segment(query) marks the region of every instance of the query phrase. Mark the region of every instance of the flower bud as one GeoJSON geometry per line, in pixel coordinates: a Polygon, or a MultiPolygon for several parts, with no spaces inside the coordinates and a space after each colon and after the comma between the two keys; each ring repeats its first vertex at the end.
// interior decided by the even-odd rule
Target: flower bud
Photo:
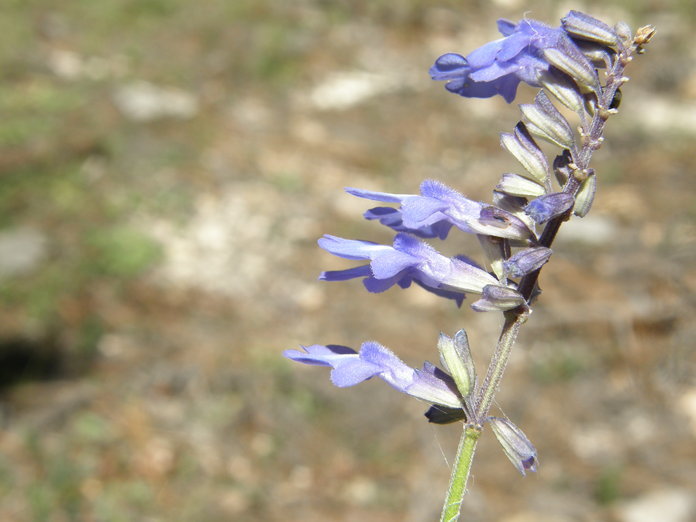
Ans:
{"type": "Polygon", "coordinates": [[[596,182],[597,184],[596,176],[592,175],[583,182],[575,200],[574,213],[576,216],[583,217],[589,212],[593,202],[596,190],[596,182]]]}
{"type": "Polygon", "coordinates": [[[524,476],[526,471],[537,471],[537,453],[535,448],[520,429],[507,419],[492,417],[487,420],[489,420],[491,426],[506,455],[519,472],[524,476]]]}
{"type": "MultiPolygon", "coordinates": [[[[533,247],[521,250],[504,262],[504,269],[506,274],[510,277],[521,277],[538,269],[548,261],[552,253],[551,249],[544,247],[533,247]]],[[[484,286],[484,293],[486,288],[484,286]]]]}
{"type": "Polygon", "coordinates": [[[574,199],[572,195],[561,192],[541,196],[530,202],[525,208],[525,212],[536,222],[540,224],[544,223],[557,216],[562,214],[573,207],[574,199]]]}
{"type": "Polygon", "coordinates": [[[505,133],[501,134],[501,145],[511,153],[522,165],[529,174],[529,178],[534,180],[545,186],[549,184],[548,164],[545,156],[533,139],[526,127],[524,123],[520,122],[516,126],[513,134],[505,133]]]}
{"type": "MultiPolygon", "coordinates": [[[[525,224],[531,232],[535,230],[537,224],[525,213],[524,209],[528,203],[527,198],[510,195],[494,190],[493,193],[493,202],[497,208],[504,210],[513,215],[525,224]]],[[[528,246],[529,241],[516,241],[511,239],[509,242],[511,246],[528,246]]],[[[536,234],[533,232],[530,239],[537,239],[536,234]]]]}
{"type": "Polygon", "coordinates": [[[648,44],[654,36],[656,31],[655,27],[651,25],[647,25],[642,27],[637,30],[635,35],[634,42],[638,48],[639,52],[641,51],[643,46],[648,44]]]}
{"type": "Polygon", "coordinates": [[[572,10],[560,20],[565,31],[569,33],[574,37],[599,43],[610,46],[616,46],[618,42],[618,38],[616,31],[603,22],[593,17],[578,11],[572,10]]]}
{"type": "Polygon", "coordinates": [[[593,42],[578,42],[577,45],[587,59],[597,68],[609,68],[611,65],[614,54],[615,56],[615,52],[612,48],[593,42]]]}
{"type": "Polygon", "coordinates": [[[508,229],[515,232],[507,235],[511,238],[526,239],[535,236],[525,222],[510,212],[501,208],[494,206],[487,206],[481,210],[478,221],[481,225],[493,227],[500,229],[508,229]]]}
{"type": "Polygon", "coordinates": [[[574,143],[574,136],[573,131],[569,123],[550,101],[544,91],[540,91],[536,97],[534,104],[524,104],[520,105],[521,111],[527,120],[527,127],[530,132],[564,149],[569,149],[573,147],[574,143]]]}
{"type": "Polygon", "coordinates": [[[535,181],[513,173],[505,173],[496,186],[495,190],[512,196],[529,197],[537,197],[543,195],[545,191],[544,187],[535,181]]]}
{"type": "Polygon", "coordinates": [[[505,240],[496,237],[478,234],[477,237],[489,263],[491,269],[499,280],[503,280],[504,276],[503,269],[503,262],[506,250],[506,244],[505,240]]]}
{"type": "Polygon", "coordinates": [[[582,88],[596,92],[600,90],[598,77],[594,67],[575,44],[569,39],[560,39],[557,47],[551,47],[544,49],[543,56],[549,63],[568,75],[582,88]]]}
{"type": "Polygon", "coordinates": [[[463,329],[457,332],[453,339],[441,333],[438,343],[438,348],[442,362],[451,375],[462,397],[466,398],[473,390],[475,386],[476,377],[476,373],[468,342],[467,334],[463,329]]]}
{"type": "Polygon", "coordinates": [[[471,304],[472,309],[479,312],[498,311],[507,311],[518,307],[526,302],[523,296],[515,289],[508,287],[492,285],[487,285],[484,289],[480,297],[482,298],[471,304]]]}
{"type": "Polygon", "coordinates": [[[633,33],[630,27],[626,22],[621,21],[616,24],[614,28],[617,35],[625,47],[628,47],[631,43],[633,39],[633,33]]]}
{"type": "Polygon", "coordinates": [[[539,77],[539,83],[562,104],[576,113],[582,111],[585,103],[582,95],[578,90],[577,86],[568,76],[553,69],[549,69],[539,77]]]}

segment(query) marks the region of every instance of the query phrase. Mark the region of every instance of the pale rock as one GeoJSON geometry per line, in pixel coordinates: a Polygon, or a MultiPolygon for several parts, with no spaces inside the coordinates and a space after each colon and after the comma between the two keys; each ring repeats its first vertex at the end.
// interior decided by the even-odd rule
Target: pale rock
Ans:
{"type": "Polygon", "coordinates": [[[35,269],[47,254],[47,239],[44,233],[32,228],[22,227],[0,232],[0,279],[25,274],[35,269]]]}
{"type": "Polygon", "coordinates": [[[135,81],[118,87],[113,96],[114,102],[119,110],[128,118],[135,121],[145,122],[163,118],[189,119],[196,115],[199,109],[198,99],[192,94],[178,88],[165,86],[158,86],[145,81],[135,81]]]}
{"type": "Polygon", "coordinates": [[[652,491],[631,501],[626,502],[616,508],[617,518],[622,522],[688,522],[693,520],[696,515],[696,501],[693,494],[681,489],[664,489],[652,491]]]}

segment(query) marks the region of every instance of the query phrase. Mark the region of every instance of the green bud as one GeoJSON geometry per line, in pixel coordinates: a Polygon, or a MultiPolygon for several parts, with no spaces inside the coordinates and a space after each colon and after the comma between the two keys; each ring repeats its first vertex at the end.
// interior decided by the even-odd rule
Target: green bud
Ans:
{"type": "Polygon", "coordinates": [[[438,343],[438,348],[442,362],[453,378],[459,391],[464,398],[468,397],[475,387],[476,375],[475,369],[468,342],[467,336],[463,328],[455,335],[453,339],[441,333],[438,343]]]}
{"type": "Polygon", "coordinates": [[[592,175],[585,180],[582,184],[580,190],[577,195],[573,213],[580,217],[584,217],[589,211],[593,202],[596,190],[596,176],[592,175]]]}

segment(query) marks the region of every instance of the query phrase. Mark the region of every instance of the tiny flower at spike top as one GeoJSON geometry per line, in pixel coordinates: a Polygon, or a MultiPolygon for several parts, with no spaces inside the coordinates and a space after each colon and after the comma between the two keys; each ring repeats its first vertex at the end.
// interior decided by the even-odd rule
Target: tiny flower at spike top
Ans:
{"type": "Polygon", "coordinates": [[[436,425],[463,421],[463,429],[440,519],[449,522],[459,517],[479,436],[488,425],[514,467],[523,475],[538,468],[537,450],[520,428],[506,417],[489,415],[514,344],[539,294],[538,277],[545,264],[553,261],[552,245],[563,223],[574,216],[583,217],[589,212],[596,192],[598,174],[589,166],[594,152],[601,146],[606,121],[617,112],[622,86],[629,80],[623,73],[633,57],[642,53],[654,34],[654,28],[647,25],[633,34],[626,24],[609,25],[587,14],[571,10],[556,28],[532,19],[497,21],[502,37],[467,54],[447,53],[439,57],[428,71],[434,80],[443,81],[446,90],[465,98],[490,98],[498,95],[511,104],[522,83],[539,90],[533,103],[519,105],[521,119],[511,132],[502,132],[499,144],[519,162],[519,171],[503,174],[495,186],[490,204],[473,200],[435,180],[423,180],[418,194],[395,194],[347,187],[349,195],[379,203],[364,212],[364,218],[390,228],[395,234],[391,245],[327,235],[318,240],[321,248],[334,255],[352,261],[353,265],[341,270],[322,272],[320,279],[333,282],[360,279],[367,290],[374,293],[416,285],[461,307],[466,299],[473,311],[501,313],[504,321],[484,377],[479,379],[465,329],[452,336],[440,333],[437,343],[440,367],[426,360],[419,369],[410,367],[389,349],[375,341],[364,342],[358,351],[344,346],[315,344],[284,351],[287,358],[304,364],[330,367],[330,382],[339,387],[351,387],[376,376],[396,390],[431,404],[425,418],[436,425]],[[461,233],[476,235],[482,250],[477,255],[445,256],[428,243],[430,239],[446,240],[461,233]],[[549,142],[558,152],[550,159],[536,141],[549,142]],[[573,114],[572,123],[562,114],[573,114]]]}

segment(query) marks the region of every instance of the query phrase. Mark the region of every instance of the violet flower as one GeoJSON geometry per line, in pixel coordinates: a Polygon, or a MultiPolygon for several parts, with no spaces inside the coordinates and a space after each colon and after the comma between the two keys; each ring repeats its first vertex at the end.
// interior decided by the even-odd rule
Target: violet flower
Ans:
{"type": "Polygon", "coordinates": [[[427,180],[420,185],[420,195],[386,193],[350,188],[345,190],[355,196],[387,203],[397,203],[401,206],[397,209],[389,207],[376,207],[363,214],[368,219],[377,219],[383,224],[397,231],[411,233],[420,237],[437,237],[445,240],[452,225],[467,233],[485,235],[515,240],[527,240],[535,236],[523,221],[506,211],[487,204],[471,200],[440,182],[427,180]]]}
{"type": "Polygon", "coordinates": [[[285,350],[284,356],[294,361],[312,365],[328,366],[332,368],[331,375],[331,382],[338,387],[353,386],[371,378],[377,376],[397,390],[422,400],[449,408],[462,409],[462,404],[452,377],[429,362],[425,362],[422,369],[411,368],[401,361],[393,352],[376,342],[364,342],[359,353],[345,346],[331,345],[315,345],[303,347],[304,351],[296,350],[285,350]]]}
{"type": "Polygon", "coordinates": [[[318,241],[320,247],[337,256],[355,260],[370,260],[369,264],[338,271],[324,271],[319,278],[328,281],[341,281],[364,276],[363,283],[369,292],[382,292],[396,284],[403,288],[409,287],[413,281],[427,290],[441,296],[454,299],[460,306],[467,292],[480,294],[487,285],[500,285],[499,280],[463,256],[452,258],[444,256],[425,243],[410,235],[400,232],[395,238],[392,246],[383,245],[367,241],[344,239],[336,236],[326,235],[318,241]]]}
{"type": "Polygon", "coordinates": [[[518,24],[502,19],[497,22],[499,31],[505,37],[485,44],[465,57],[454,53],[448,53],[439,57],[429,71],[432,79],[448,81],[445,86],[449,91],[465,97],[486,98],[499,94],[509,103],[514,100],[519,83],[524,82],[532,86],[539,87],[539,77],[550,68],[550,61],[545,55],[546,50],[554,50],[556,55],[569,56],[575,63],[590,64],[562,27],[554,28],[532,19],[523,19],[518,24]]]}

